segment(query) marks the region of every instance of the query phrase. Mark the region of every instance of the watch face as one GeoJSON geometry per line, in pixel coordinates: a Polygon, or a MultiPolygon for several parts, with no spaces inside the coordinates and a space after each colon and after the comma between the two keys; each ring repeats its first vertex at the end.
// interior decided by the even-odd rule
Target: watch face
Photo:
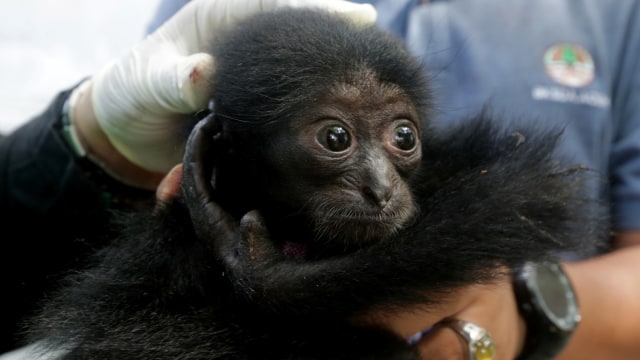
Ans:
{"type": "Polygon", "coordinates": [[[534,265],[529,278],[531,290],[536,293],[536,297],[541,310],[548,315],[549,320],[561,330],[566,331],[571,331],[576,325],[580,318],[576,299],[570,283],[568,279],[558,264],[550,263],[539,263],[534,265]]]}

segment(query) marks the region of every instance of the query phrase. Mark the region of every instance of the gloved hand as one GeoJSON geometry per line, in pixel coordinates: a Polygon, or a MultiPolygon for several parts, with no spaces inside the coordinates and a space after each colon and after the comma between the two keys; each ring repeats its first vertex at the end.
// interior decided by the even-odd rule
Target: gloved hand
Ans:
{"type": "MultiPolygon", "coordinates": [[[[215,57],[206,53],[215,34],[225,30],[238,21],[250,15],[284,6],[303,7],[318,7],[343,13],[359,23],[373,23],[377,14],[372,6],[336,0],[193,0],[157,30],[135,46],[126,54],[108,65],[79,90],[91,94],[91,103],[95,117],[102,131],[113,147],[130,162],[148,171],[164,174],[183,159],[184,139],[177,140],[174,133],[189,115],[206,108],[211,91],[208,80],[215,70],[215,57]]],[[[83,141],[91,147],[91,131],[85,131],[83,141]]],[[[112,173],[119,170],[110,168],[112,173]]],[[[71,114],[76,113],[72,107],[71,114]]]]}

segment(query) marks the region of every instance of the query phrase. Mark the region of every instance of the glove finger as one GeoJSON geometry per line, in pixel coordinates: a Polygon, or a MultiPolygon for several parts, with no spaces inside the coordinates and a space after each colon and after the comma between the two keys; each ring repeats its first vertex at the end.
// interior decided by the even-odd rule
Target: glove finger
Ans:
{"type": "Polygon", "coordinates": [[[211,97],[212,89],[210,81],[215,71],[215,58],[209,54],[203,53],[197,53],[181,59],[177,66],[178,79],[177,79],[181,92],[181,108],[189,111],[186,112],[195,112],[206,108],[211,97]]]}
{"type": "MultiPolygon", "coordinates": [[[[190,114],[206,108],[211,94],[210,79],[215,70],[214,59],[211,55],[204,53],[198,53],[187,56],[181,56],[169,51],[157,53],[152,60],[147,63],[147,69],[142,77],[137,78],[132,91],[138,101],[137,106],[142,106],[147,114],[156,114],[162,116],[168,114],[190,114]]],[[[158,124],[154,120],[153,125],[158,124]]],[[[125,103],[123,100],[118,103],[125,103]]]]}

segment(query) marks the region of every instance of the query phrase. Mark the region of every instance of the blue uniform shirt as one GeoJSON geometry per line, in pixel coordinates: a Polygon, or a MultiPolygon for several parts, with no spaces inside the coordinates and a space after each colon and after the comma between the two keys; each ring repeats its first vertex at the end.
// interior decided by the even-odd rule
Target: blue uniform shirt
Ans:
{"type": "MultiPolygon", "coordinates": [[[[640,229],[640,59],[640,0],[465,0],[420,2],[416,0],[355,1],[373,3],[378,11],[378,25],[398,35],[423,62],[431,78],[438,108],[437,123],[444,126],[460,121],[488,106],[496,116],[509,121],[534,121],[544,127],[558,126],[566,129],[558,152],[576,164],[586,165],[602,178],[593,182],[593,191],[600,198],[611,202],[613,227],[617,230],[640,229]]],[[[164,0],[150,29],[151,31],[188,0],[164,0]]]]}

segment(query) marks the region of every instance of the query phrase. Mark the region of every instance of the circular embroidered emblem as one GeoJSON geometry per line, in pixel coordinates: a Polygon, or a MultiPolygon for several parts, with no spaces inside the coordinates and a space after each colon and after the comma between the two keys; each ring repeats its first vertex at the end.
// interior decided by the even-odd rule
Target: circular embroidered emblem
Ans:
{"type": "Polygon", "coordinates": [[[547,49],[544,55],[544,63],[547,74],[555,81],[566,86],[577,87],[583,87],[588,85],[593,81],[595,74],[595,66],[592,58],[588,51],[578,45],[574,44],[565,43],[554,45],[547,49]]]}

